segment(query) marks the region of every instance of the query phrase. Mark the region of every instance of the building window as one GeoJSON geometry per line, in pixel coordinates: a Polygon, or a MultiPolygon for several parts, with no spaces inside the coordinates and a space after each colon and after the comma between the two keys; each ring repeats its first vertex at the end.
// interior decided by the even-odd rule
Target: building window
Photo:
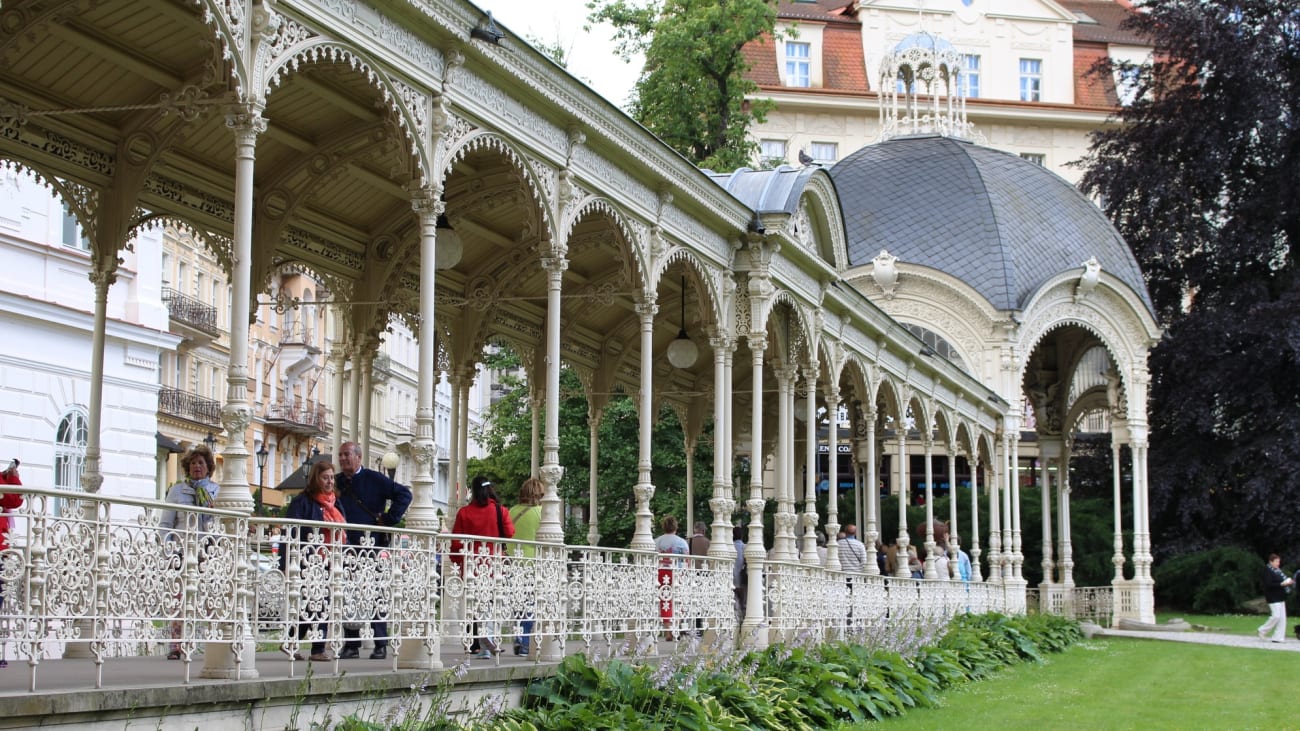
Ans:
{"type": "Polygon", "coordinates": [[[67,246],[87,251],[90,249],[90,243],[70,207],[65,203],[63,207],[62,232],[62,243],[67,246]]]}
{"type": "Polygon", "coordinates": [[[1045,166],[1045,154],[1037,153],[1020,153],[1021,158],[1040,166],[1045,166]]]}
{"type": "Polygon", "coordinates": [[[1041,101],[1042,63],[1039,59],[1022,59],[1020,61],[1020,100],[1034,102],[1041,101]]]}
{"type": "Polygon", "coordinates": [[[773,167],[786,162],[786,142],[782,140],[765,139],[760,141],[760,163],[765,167],[773,167]]]}
{"type": "Polygon", "coordinates": [[[834,163],[838,158],[838,148],[836,143],[820,142],[812,142],[810,145],[810,153],[816,163],[823,164],[827,164],[834,163]]]}
{"type": "Polygon", "coordinates": [[[980,98],[980,56],[966,53],[963,57],[963,65],[960,86],[961,95],[965,98],[980,98]]]}
{"type": "Polygon", "coordinates": [[[786,82],[787,86],[805,88],[810,87],[811,71],[811,44],[799,42],[785,42],[785,60],[786,82]]]}
{"type": "Polygon", "coordinates": [[[1122,67],[1116,73],[1116,89],[1119,102],[1123,106],[1130,106],[1136,99],[1140,77],[1140,69],[1136,67],[1122,67]]]}
{"type": "MultiPolygon", "coordinates": [[[[88,440],[88,421],[86,415],[79,410],[73,410],[64,416],[57,427],[54,455],[54,485],[56,489],[77,492],[81,491],[81,477],[84,469],[85,451],[88,440]]],[[[66,500],[56,500],[53,511],[60,516],[66,507],[66,500]]]]}

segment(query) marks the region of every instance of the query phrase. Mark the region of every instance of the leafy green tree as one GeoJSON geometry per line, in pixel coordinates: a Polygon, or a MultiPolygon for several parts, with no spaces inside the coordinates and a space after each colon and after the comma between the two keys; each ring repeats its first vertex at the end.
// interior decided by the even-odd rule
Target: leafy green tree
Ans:
{"type": "Polygon", "coordinates": [[[1152,354],[1150,481],[1153,535],[1158,555],[1174,555],[1228,542],[1293,554],[1300,548],[1292,517],[1300,498],[1300,481],[1294,466],[1300,458],[1300,362],[1300,284],[1296,274],[1295,249],[1300,228],[1300,133],[1300,12],[1293,0],[1150,0],[1130,23],[1154,42],[1156,62],[1141,66],[1121,65],[1099,69],[1133,81],[1137,98],[1117,115],[1121,124],[1095,133],[1082,188],[1103,198],[1105,211],[1131,245],[1142,267],[1166,334],[1152,354]]]}
{"type": "MultiPolygon", "coordinates": [[[[497,346],[484,356],[486,366],[501,370],[501,394],[488,411],[482,428],[474,434],[488,453],[484,459],[469,460],[469,474],[485,474],[498,484],[507,503],[514,502],[520,483],[529,476],[531,465],[531,406],[525,381],[509,373],[520,364],[517,356],[506,346],[497,346]]],[[[636,505],[633,489],[638,477],[639,420],[634,402],[626,395],[615,395],[607,402],[599,430],[597,506],[601,546],[627,547],[634,533],[636,505]]],[[[578,376],[568,368],[561,369],[560,436],[559,460],[566,470],[557,489],[566,509],[565,531],[567,543],[585,544],[588,526],[583,518],[589,505],[590,447],[588,405],[578,376]]],[[[652,438],[654,496],[650,507],[656,518],[671,512],[684,522],[686,477],[683,430],[672,411],[666,407],[655,422],[652,438]]],[[[711,432],[706,433],[695,453],[695,514],[707,522],[712,519],[706,503],[711,495],[712,467],[711,432]]]]}
{"type": "Polygon", "coordinates": [[[613,25],[620,55],[629,60],[636,52],[644,55],[645,63],[631,104],[631,116],[700,167],[728,171],[748,164],[757,145],[746,134],[751,123],[762,123],[772,106],[770,101],[746,101],[746,95],[757,90],[757,85],[743,76],[749,66],[743,51],[746,44],[774,31],[776,12],[775,0],[656,0],[641,6],[629,0],[591,0],[589,22],[606,22],[613,25]]]}

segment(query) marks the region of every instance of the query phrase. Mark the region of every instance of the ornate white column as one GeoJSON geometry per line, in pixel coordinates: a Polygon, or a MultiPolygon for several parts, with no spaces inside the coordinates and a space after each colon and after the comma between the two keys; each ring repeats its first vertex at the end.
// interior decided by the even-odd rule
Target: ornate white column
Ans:
{"type": "MultiPolygon", "coordinates": [[[[97,240],[93,264],[89,276],[95,290],[94,332],[92,337],[91,372],[89,387],[89,401],[87,405],[88,433],[82,473],[80,479],[81,486],[87,493],[98,493],[102,485],[102,415],[107,300],[109,289],[117,279],[118,258],[116,250],[107,253],[97,250],[109,244],[97,240]]],[[[72,643],[68,648],[77,647],[79,643],[72,643]]]]}
{"type": "Polygon", "coordinates": [[[841,570],[842,565],[838,557],[838,533],[840,526],[838,519],[838,423],[839,391],[836,383],[828,382],[825,392],[826,406],[829,420],[828,431],[828,500],[826,529],[827,533],[827,552],[826,567],[831,570],[841,570]]]}
{"type": "Polygon", "coordinates": [[[1073,588],[1074,582],[1072,571],[1073,567],[1070,522],[1070,490],[1068,466],[1070,453],[1068,441],[1063,446],[1057,482],[1058,500],[1058,522],[1059,548],[1058,553],[1060,564],[1060,581],[1067,588],[1073,588]]]}
{"type": "MultiPolygon", "coordinates": [[[[414,529],[434,531],[440,529],[438,513],[433,503],[438,452],[435,430],[437,372],[436,277],[437,220],[445,205],[441,199],[441,191],[427,190],[413,193],[411,203],[419,224],[420,238],[420,290],[419,309],[417,398],[412,453],[415,463],[411,484],[413,499],[405,517],[406,524],[414,529]]],[[[440,657],[441,637],[437,620],[432,618],[413,618],[413,634],[425,636],[424,643],[409,639],[401,643],[398,653],[397,666],[404,669],[438,669],[443,667],[440,657]]],[[[369,425],[368,408],[363,423],[369,425]]],[[[367,362],[364,373],[369,374],[370,368],[367,362]]]]}
{"type": "Polygon", "coordinates": [[[1122,522],[1121,485],[1121,468],[1122,446],[1118,433],[1113,430],[1111,447],[1113,475],[1113,507],[1114,527],[1112,563],[1114,567],[1113,583],[1123,582],[1124,578],[1125,551],[1124,546],[1122,522]]]}
{"type": "MultiPolygon", "coordinates": [[[[448,440],[448,505],[450,512],[449,518],[453,516],[455,511],[464,504],[462,500],[463,490],[460,474],[464,458],[460,448],[460,425],[465,416],[462,410],[460,394],[462,389],[460,370],[453,366],[448,369],[446,376],[450,391],[450,418],[448,440]]],[[[447,526],[450,530],[450,519],[447,526]]]]}
{"type": "Polygon", "coordinates": [[[648,295],[635,306],[640,319],[640,391],[638,395],[639,439],[638,480],[634,488],[636,503],[635,529],[630,548],[642,550],[654,550],[652,516],[649,505],[655,490],[652,480],[653,386],[653,326],[658,304],[648,295]]]}
{"type": "Polygon", "coordinates": [[[336,311],[335,315],[336,329],[329,360],[334,364],[334,376],[332,384],[332,400],[334,411],[331,434],[331,455],[338,455],[341,444],[346,441],[343,434],[344,376],[345,364],[347,359],[346,340],[343,336],[344,330],[342,314],[336,311]]]}
{"type": "Polygon", "coordinates": [[[864,497],[866,510],[866,545],[869,565],[864,569],[868,575],[876,575],[880,574],[878,553],[876,547],[880,534],[878,526],[878,502],[880,495],[877,457],[876,452],[876,422],[879,415],[874,403],[868,405],[863,413],[864,444],[866,468],[866,488],[864,497]]]}
{"type": "Polygon", "coordinates": [[[367,336],[362,338],[357,362],[360,371],[359,386],[360,399],[357,420],[358,428],[357,439],[365,459],[373,461],[375,456],[371,452],[373,389],[373,366],[377,343],[373,337],[367,336]]]}
{"type": "Polygon", "coordinates": [[[716,327],[709,338],[714,358],[714,386],[713,391],[714,433],[713,493],[709,503],[712,512],[710,557],[735,559],[735,549],[731,534],[731,516],[735,509],[735,500],[730,496],[731,488],[729,469],[732,456],[732,447],[728,430],[731,375],[729,357],[731,343],[716,327]]]}
{"type": "Polygon", "coordinates": [[[1007,450],[1007,438],[1005,431],[995,443],[993,462],[993,478],[990,484],[989,501],[990,524],[989,529],[989,581],[1000,581],[1004,579],[1002,541],[1001,497],[1005,490],[1007,450]]]}
{"type": "Polygon", "coordinates": [[[970,463],[971,485],[971,514],[972,522],[971,529],[972,541],[969,553],[972,564],[972,571],[971,580],[976,583],[983,580],[980,558],[982,554],[979,541],[979,512],[978,508],[979,488],[979,475],[981,467],[978,455],[978,446],[974,446],[967,459],[970,463]]]}
{"type": "Polygon", "coordinates": [[[923,442],[925,469],[926,523],[924,532],[925,544],[924,542],[925,554],[923,565],[923,578],[928,579],[934,579],[938,578],[934,563],[934,559],[937,549],[937,545],[934,539],[933,526],[934,521],[933,502],[933,446],[934,442],[930,426],[926,425],[923,442]]]}
{"type": "Polygon", "coordinates": [[[1042,553],[1041,564],[1043,577],[1041,583],[1045,586],[1053,583],[1054,573],[1051,509],[1052,502],[1050,469],[1052,457],[1045,456],[1049,446],[1040,440],[1040,447],[1041,493],[1042,511],[1041,522],[1042,540],[1041,549],[1042,553]]]}
{"type": "Polygon", "coordinates": [[[907,523],[906,511],[910,495],[910,488],[908,482],[907,429],[904,416],[900,415],[897,423],[898,459],[897,471],[898,479],[898,521],[899,531],[896,544],[895,576],[902,578],[910,578],[910,573],[908,548],[910,544],[907,523]]]}
{"type": "Polygon", "coordinates": [[[1019,483],[1019,467],[1018,446],[1020,438],[1019,419],[1013,419],[1014,425],[1014,430],[1010,436],[1010,459],[1009,470],[1011,478],[1010,504],[1011,550],[1011,574],[1014,579],[1023,582],[1022,566],[1023,562],[1019,483]]]}
{"type": "Polygon", "coordinates": [[[350,415],[351,416],[347,433],[349,440],[359,444],[361,440],[361,386],[362,356],[364,345],[360,333],[354,331],[349,348],[351,358],[352,370],[351,377],[348,384],[348,395],[350,415]]]}
{"type": "Polygon", "coordinates": [[[458,409],[460,417],[456,427],[455,439],[458,458],[456,473],[457,484],[461,486],[461,496],[457,505],[462,506],[468,503],[470,490],[468,468],[469,399],[477,375],[477,371],[474,365],[460,367],[460,388],[456,395],[458,400],[458,409]]]}
{"type": "Polygon", "coordinates": [[[817,523],[816,492],[817,472],[816,395],[817,372],[815,368],[808,367],[803,370],[806,390],[804,405],[805,455],[804,489],[805,505],[803,518],[806,529],[803,535],[802,555],[804,564],[815,565],[819,563],[816,547],[816,527],[817,523]]]}
{"type": "Polygon", "coordinates": [[[957,444],[950,440],[945,446],[948,460],[947,469],[949,480],[949,520],[948,543],[948,554],[950,561],[950,571],[957,566],[960,546],[957,504],[959,495],[956,474],[957,444]]]}
{"type": "MultiPolygon", "coordinates": [[[[538,558],[561,559],[564,539],[558,484],[562,478],[564,469],[559,460],[560,437],[559,430],[561,350],[561,332],[563,272],[567,269],[567,247],[561,242],[550,242],[544,249],[541,264],[547,275],[547,289],[545,411],[542,464],[539,471],[545,489],[541,504],[541,516],[537,537],[537,541],[555,544],[555,548],[539,549],[538,558]]],[[[563,658],[563,642],[558,638],[551,638],[541,643],[540,653],[543,662],[557,662],[563,658]]],[[[560,616],[553,618],[558,624],[548,629],[559,633],[564,625],[564,603],[560,602],[560,616]]]]}
{"type": "Polygon", "coordinates": [[[1003,485],[1001,507],[1001,533],[1002,549],[1000,553],[1001,574],[1004,584],[1014,577],[1013,564],[1014,545],[1012,539],[1012,529],[1013,521],[1011,505],[1013,490],[1013,484],[1017,477],[1012,446],[1014,437],[1007,431],[1003,436],[1003,485]]]}
{"type": "MultiPolygon", "coordinates": [[[[589,397],[589,515],[587,539],[589,547],[598,545],[600,537],[598,515],[598,482],[599,430],[604,411],[591,404],[595,397],[589,397]]],[[[534,410],[534,419],[536,419],[536,410],[534,410]]]]}
{"type": "Polygon", "coordinates": [[[762,331],[751,332],[748,339],[752,357],[751,372],[752,395],[751,426],[751,457],[750,492],[745,506],[749,515],[748,538],[744,551],[748,581],[746,611],[741,628],[741,646],[753,649],[762,649],[768,645],[767,633],[760,631],[765,622],[766,608],[763,581],[763,569],[766,557],[763,538],[763,513],[765,502],[763,488],[764,456],[762,436],[763,390],[763,371],[766,336],[762,331]]]}
{"type": "Polygon", "coordinates": [[[695,451],[697,440],[687,434],[684,440],[684,451],[686,478],[686,510],[685,527],[693,534],[695,520],[694,509],[694,471],[695,451]]]}
{"type": "Polygon", "coordinates": [[[796,520],[792,482],[793,478],[793,461],[791,457],[793,442],[793,390],[795,371],[789,366],[782,365],[773,369],[778,388],[777,403],[778,408],[776,448],[776,492],[777,508],[774,518],[774,531],[772,559],[776,561],[788,561],[797,559],[794,530],[796,520]]]}
{"type": "MultiPolygon", "coordinates": [[[[222,423],[227,436],[223,457],[223,481],[213,506],[250,515],[254,506],[247,479],[248,455],[244,439],[252,415],[248,397],[248,355],[251,285],[255,147],[258,135],[267,129],[259,106],[248,105],[234,110],[226,117],[226,125],[234,132],[236,145],[234,212],[234,234],[232,242],[232,285],[229,358],[226,402],[222,409],[222,423]]],[[[250,622],[238,629],[242,636],[237,655],[230,644],[218,642],[207,645],[200,678],[251,679],[259,676],[255,666],[256,649],[250,622]]],[[[240,577],[248,577],[251,570],[244,555],[246,535],[236,535],[235,539],[240,577]]],[[[249,612],[253,594],[242,587],[235,589],[234,602],[249,612]]]]}
{"type": "Polygon", "coordinates": [[[544,394],[540,394],[537,388],[530,382],[529,389],[529,402],[531,406],[530,459],[530,476],[537,476],[540,468],[541,422],[541,416],[545,409],[545,401],[544,394]]]}

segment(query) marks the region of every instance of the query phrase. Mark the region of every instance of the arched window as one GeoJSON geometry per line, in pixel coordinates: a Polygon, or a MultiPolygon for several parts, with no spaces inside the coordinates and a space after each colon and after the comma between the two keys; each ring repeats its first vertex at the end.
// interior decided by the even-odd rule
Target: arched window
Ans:
{"type": "Polygon", "coordinates": [[[903,325],[921,340],[938,355],[954,363],[959,369],[968,372],[961,355],[952,345],[941,336],[936,333],[916,324],[908,324],[903,325]]]}
{"type": "MultiPolygon", "coordinates": [[[[56,433],[54,460],[54,486],[58,489],[76,492],[82,490],[80,482],[84,467],[85,453],[88,440],[88,421],[85,413],[78,408],[70,411],[60,421],[56,433]]],[[[66,502],[59,500],[54,506],[55,514],[61,514],[66,502]]]]}

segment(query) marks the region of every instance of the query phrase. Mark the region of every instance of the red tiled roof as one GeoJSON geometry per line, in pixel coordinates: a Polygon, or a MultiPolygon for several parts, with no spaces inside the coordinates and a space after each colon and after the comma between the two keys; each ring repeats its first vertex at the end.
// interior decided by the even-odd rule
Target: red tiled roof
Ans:
{"type": "Polygon", "coordinates": [[[745,77],[761,86],[781,86],[773,41],[770,36],[766,35],[759,39],[748,43],[743,47],[742,52],[746,61],[751,68],[745,73],[745,77]]]}
{"type": "Polygon", "coordinates": [[[864,92],[870,88],[866,74],[865,62],[859,27],[828,26],[824,29],[822,40],[824,89],[864,92]]]}
{"type": "Polygon", "coordinates": [[[1085,22],[1082,16],[1072,29],[1075,42],[1095,42],[1117,44],[1147,46],[1151,45],[1151,41],[1131,30],[1122,28],[1124,21],[1134,14],[1134,10],[1126,4],[1112,0],[1058,0],[1061,6],[1072,13],[1085,15],[1096,22],[1085,22]]]}
{"type": "Polygon", "coordinates": [[[851,7],[852,3],[847,0],[814,0],[801,2],[797,0],[782,0],[778,6],[778,17],[783,20],[814,20],[826,22],[850,22],[857,24],[857,18],[852,14],[851,7]]]}
{"type": "Polygon", "coordinates": [[[1074,51],[1075,105],[1097,107],[1103,106],[1112,107],[1118,106],[1118,99],[1112,75],[1090,73],[1096,63],[1107,58],[1108,54],[1106,45],[1098,43],[1086,43],[1075,41],[1074,51]]]}

